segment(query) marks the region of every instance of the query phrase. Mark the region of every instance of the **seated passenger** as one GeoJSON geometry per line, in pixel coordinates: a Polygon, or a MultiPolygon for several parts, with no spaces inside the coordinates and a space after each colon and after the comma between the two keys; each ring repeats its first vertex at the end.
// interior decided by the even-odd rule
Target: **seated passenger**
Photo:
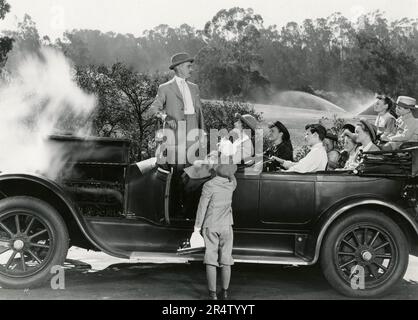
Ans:
{"type": "Polygon", "coordinates": [[[310,152],[302,159],[298,162],[294,162],[281,159],[278,159],[278,162],[289,172],[307,173],[312,172],[321,171],[325,170],[327,165],[328,159],[326,151],[323,143],[326,133],[326,129],[322,125],[318,124],[310,124],[305,127],[305,140],[311,148],[310,152]]]}
{"type": "Polygon", "coordinates": [[[394,134],[382,135],[381,140],[389,142],[381,148],[386,151],[395,150],[399,149],[402,144],[406,142],[418,142],[418,119],[415,119],[418,117],[418,113],[416,105],[416,99],[409,97],[405,96],[401,96],[397,98],[396,106],[396,113],[400,116],[396,121],[396,131],[394,134]]]}
{"type": "Polygon", "coordinates": [[[272,144],[264,153],[264,155],[272,160],[265,164],[265,170],[270,172],[280,170],[280,165],[277,160],[278,159],[293,161],[293,147],[290,139],[290,135],[287,129],[279,120],[269,126],[270,131],[269,132],[268,139],[272,144]]]}
{"type": "Polygon", "coordinates": [[[335,145],[338,140],[338,137],[329,130],[328,129],[324,140],[323,143],[327,153],[328,159],[327,171],[328,170],[334,170],[338,168],[339,167],[339,163],[340,155],[339,151],[335,149],[335,145]]]}
{"type": "Polygon", "coordinates": [[[244,164],[247,160],[253,156],[254,150],[253,143],[251,138],[255,136],[255,130],[258,125],[256,119],[250,115],[241,115],[237,113],[235,116],[234,128],[232,132],[235,136],[232,145],[232,156],[234,164],[244,164]],[[247,134],[250,133],[251,137],[247,134]]]}
{"type": "Polygon", "coordinates": [[[377,130],[377,135],[380,136],[384,134],[387,135],[393,134],[395,131],[395,125],[396,119],[394,115],[392,115],[392,108],[393,102],[391,98],[384,95],[377,95],[377,100],[373,107],[374,107],[374,111],[378,113],[375,123],[377,130]]]}
{"type": "Polygon", "coordinates": [[[354,170],[358,166],[358,162],[356,160],[358,153],[359,144],[357,144],[355,132],[355,128],[352,124],[347,124],[343,126],[343,150],[341,153],[340,161],[340,165],[341,169],[336,170],[354,170]],[[347,132],[351,134],[349,136],[347,132]]]}
{"type": "Polygon", "coordinates": [[[355,161],[353,165],[358,165],[360,161],[360,155],[362,152],[375,151],[380,151],[380,149],[376,146],[374,142],[376,141],[377,137],[377,132],[376,127],[365,119],[360,119],[360,122],[356,126],[355,132],[356,136],[356,140],[360,145],[356,153],[356,157],[355,161]]]}
{"type": "MultiPolygon", "coordinates": [[[[239,165],[240,164],[244,164],[253,157],[254,149],[253,144],[251,139],[247,132],[254,136],[255,130],[259,125],[257,120],[252,116],[247,114],[241,116],[238,112],[235,116],[234,129],[231,131],[233,140],[232,142],[226,137],[222,137],[218,145],[218,150],[212,152],[203,160],[198,160],[191,166],[184,169],[183,180],[188,182],[188,179],[202,179],[210,177],[214,164],[218,163],[223,157],[229,161],[232,159],[232,163],[239,165]]],[[[197,181],[197,185],[202,182],[197,181]]]]}

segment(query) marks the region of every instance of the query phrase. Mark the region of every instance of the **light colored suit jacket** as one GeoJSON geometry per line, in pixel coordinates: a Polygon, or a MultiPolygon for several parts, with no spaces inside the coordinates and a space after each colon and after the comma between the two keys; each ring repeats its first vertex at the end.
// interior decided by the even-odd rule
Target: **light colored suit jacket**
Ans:
{"type": "Polygon", "coordinates": [[[232,177],[232,182],[227,178],[217,176],[204,184],[197,211],[195,223],[195,227],[204,228],[221,229],[231,225],[233,225],[232,206],[232,196],[237,184],[235,177],[232,177]]]}
{"type": "MultiPolygon", "coordinates": [[[[184,112],[184,104],[181,92],[174,78],[166,83],[160,85],[155,99],[151,106],[150,112],[153,114],[157,113],[158,111],[165,112],[167,116],[166,120],[176,120],[177,122],[186,119],[184,112]]],[[[193,103],[195,109],[196,123],[198,124],[198,128],[204,130],[204,121],[201,102],[200,99],[199,89],[197,85],[191,82],[187,81],[190,91],[192,97],[193,103]]]]}

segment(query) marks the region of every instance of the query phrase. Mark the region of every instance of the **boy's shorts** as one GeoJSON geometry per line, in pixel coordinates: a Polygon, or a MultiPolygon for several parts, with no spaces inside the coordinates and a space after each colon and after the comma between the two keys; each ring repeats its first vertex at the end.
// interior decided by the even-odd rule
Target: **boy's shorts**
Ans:
{"type": "Polygon", "coordinates": [[[202,233],[204,238],[206,248],[205,253],[204,260],[204,264],[212,265],[217,267],[225,265],[226,266],[235,264],[232,257],[233,237],[233,231],[232,226],[228,226],[220,229],[216,228],[217,229],[204,228],[202,233]]]}

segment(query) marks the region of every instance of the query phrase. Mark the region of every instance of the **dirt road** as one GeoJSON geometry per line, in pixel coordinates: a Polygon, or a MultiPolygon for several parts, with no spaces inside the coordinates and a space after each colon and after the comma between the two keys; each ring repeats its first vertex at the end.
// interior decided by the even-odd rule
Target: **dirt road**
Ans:
{"type": "MultiPolygon", "coordinates": [[[[65,266],[65,290],[54,290],[48,285],[38,289],[26,290],[12,290],[0,289],[0,299],[109,299],[149,299],[154,300],[177,299],[205,299],[206,292],[204,268],[201,263],[183,264],[125,264],[123,260],[112,258],[101,253],[89,252],[76,248],[70,250],[69,258],[65,266]]],[[[238,264],[233,267],[231,290],[234,299],[346,299],[331,288],[323,277],[319,267],[301,267],[247,264],[238,264]]],[[[418,258],[410,257],[410,264],[404,279],[386,299],[418,299],[418,258]]]]}

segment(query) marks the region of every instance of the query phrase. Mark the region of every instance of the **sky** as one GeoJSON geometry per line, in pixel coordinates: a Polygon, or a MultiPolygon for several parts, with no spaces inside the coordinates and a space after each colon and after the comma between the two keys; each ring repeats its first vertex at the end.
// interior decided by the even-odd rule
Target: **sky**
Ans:
{"type": "Polygon", "coordinates": [[[251,8],[263,17],[265,26],[273,25],[282,26],[291,21],[301,22],[307,18],[313,18],[326,17],[335,12],[340,12],[350,19],[354,19],[363,13],[379,10],[383,11],[390,20],[398,19],[403,17],[418,18],[418,0],[354,0],[174,0],[41,0],[7,0],[11,7],[11,11],[7,14],[6,19],[0,22],[0,30],[16,30],[17,22],[22,20],[25,13],[29,14],[35,22],[41,36],[47,35],[53,39],[60,37],[65,30],[80,29],[97,29],[105,32],[112,31],[116,33],[129,33],[139,36],[144,30],[151,29],[160,24],[167,24],[174,27],[186,23],[200,30],[220,9],[227,9],[237,6],[245,8],[251,8]]]}

